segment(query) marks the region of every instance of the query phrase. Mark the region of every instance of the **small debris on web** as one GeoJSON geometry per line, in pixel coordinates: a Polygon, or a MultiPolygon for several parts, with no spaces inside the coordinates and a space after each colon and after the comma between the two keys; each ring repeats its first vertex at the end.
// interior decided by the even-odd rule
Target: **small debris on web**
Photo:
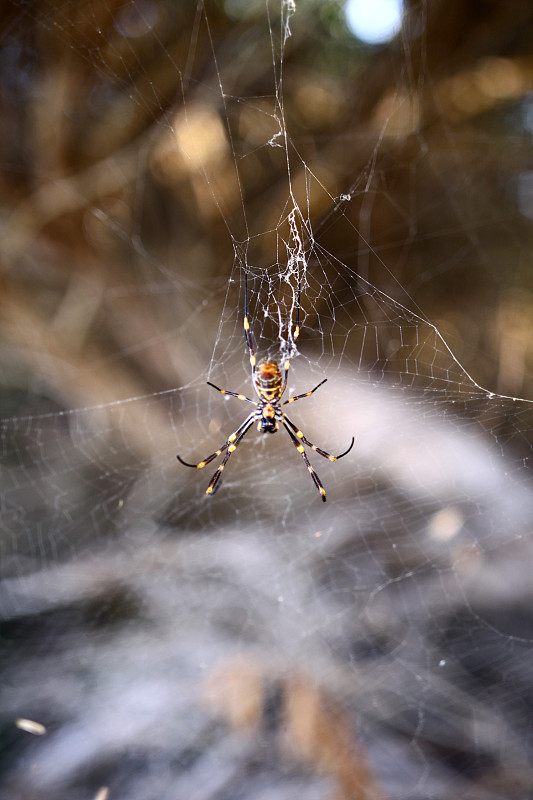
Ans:
{"type": "Polygon", "coordinates": [[[15,722],[16,727],[24,731],[38,736],[43,735],[47,733],[47,729],[43,724],[33,720],[24,718],[18,718],[15,722]]]}

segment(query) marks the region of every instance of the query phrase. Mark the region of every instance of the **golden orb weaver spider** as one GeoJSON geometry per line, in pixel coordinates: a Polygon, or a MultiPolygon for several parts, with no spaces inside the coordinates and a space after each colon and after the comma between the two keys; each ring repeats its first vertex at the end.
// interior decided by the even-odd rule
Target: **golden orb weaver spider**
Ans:
{"type": "MultiPolygon", "coordinates": [[[[342,454],[335,456],[325,451],[310,442],[282,410],[282,406],[311,395],[326,382],[327,377],[311,390],[281,402],[281,398],[286,388],[290,363],[289,358],[284,361],[283,373],[278,363],[273,360],[262,361],[257,367],[253,341],[248,317],[247,296],[247,276],[245,273],[244,294],[244,334],[249,353],[253,385],[259,399],[255,401],[242,394],[222,389],[208,381],[207,384],[221,393],[252,404],[255,408],[244,421],[227,439],[222,447],[197,464],[192,464],[185,461],[177,454],[177,458],[184,466],[201,469],[227,450],[222,462],[214,474],[206,490],[206,495],[213,495],[217,489],[223,471],[231,455],[237,448],[252,425],[256,421],[258,431],[262,433],[276,433],[281,423],[304,461],[318,491],[325,503],[326,492],[318,476],[309,461],[303,446],[304,444],[330,461],[336,461],[349,453],[354,443],[354,436],[350,445],[342,454]]],[[[299,336],[300,287],[298,293],[296,316],[296,324],[292,338],[294,342],[299,336]]]]}

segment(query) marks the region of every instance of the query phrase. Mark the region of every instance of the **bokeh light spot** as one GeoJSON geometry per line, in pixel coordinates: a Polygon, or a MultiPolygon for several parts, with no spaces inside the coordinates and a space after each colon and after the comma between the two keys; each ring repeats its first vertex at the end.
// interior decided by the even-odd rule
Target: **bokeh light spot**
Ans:
{"type": "Polygon", "coordinates": [[[397,34],[401,26],[403,7],[402,0],[373,0],[369,2],[365,0],[348,0],[345,9],[347,23],[352,33],[358,38],[370,44],[379,44],[390,40],[397,34]]]}

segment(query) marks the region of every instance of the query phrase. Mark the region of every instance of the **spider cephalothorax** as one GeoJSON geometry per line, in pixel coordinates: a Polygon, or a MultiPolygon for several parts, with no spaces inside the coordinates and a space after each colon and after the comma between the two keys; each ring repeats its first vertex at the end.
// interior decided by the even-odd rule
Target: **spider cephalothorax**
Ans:
{"type": "MultiPolygon", "coordinates": [[[[304,444],[330,461],[335,461],[344,456],[353,448],[354,438],[347,450],[337,456],[332,455],[311,443],[283,412],[281,406],[311,395],[328,379],[325,379],[311,390],[303,394],[291,397],[282,403],[281,398],[286,388],[290,363],[289,359],[285,359],[283,373],[277,361],[271,360],[262,361],[256,368],[256,360],[247,309],[247,278],[245,274],[244,311],[244,330],[246,342],[249,352],[253,384],[259,399],[255,401],[239,393],[221,389],[210,382],[207,383],[221,393],[236,397],[256,407],[235,432],[230,435],[222,447],[202,461],[196,464],[185,462],[178,454],[177,459],[186,466],[197,468],[203,468],[227,449],[226,455],[211,480],[205,494],[212,495],[218,487],[221,475],[230,456],[236,449],[254,422],[256,422],[258,431],[264,433],[276,433],[281,423],[303,459],[323,501],[326,501],[326,492],[318,476],[309,462],[303,446],[304,444]]],[[[296,324],[292,338],[294,342],[299,334],[300,291],[299,290],[296,314],[296,324]]]]}

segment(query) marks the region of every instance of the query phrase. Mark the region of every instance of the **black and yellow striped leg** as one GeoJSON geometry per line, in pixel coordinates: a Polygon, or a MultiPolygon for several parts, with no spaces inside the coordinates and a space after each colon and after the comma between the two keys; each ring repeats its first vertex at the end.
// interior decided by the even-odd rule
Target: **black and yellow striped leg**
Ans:
{"type": "MultiPolygon", "coordinates": [[[[294,330],[289,333],[292,339],[292,343],[294,344],[299,335],[300,331],[299,319],[300,317],[300,307],[301,285],[301,281],[298,284],[298,290],[296,308],[296,324],[294,330]]],[[[284,392],[287,385],[289,368],[290,368],[290,362],[288,358],[284,364],[284,381],[283,385],[282,394],[284,392]]]]}
{"type": "Polygon", "coordinates": [[[314,482],[324,502],[326,501],[326,492],[319,478],[308,459],[303,446],[293,433],[286,423],[286,418],[283,422],[285,428],[297,450],[301,455],[314,482]]]}
{"type": "Polygon", "coordinates": [[[247,275],[245,272],[244,281],[244,330],[246,343],[250,354],[250,363],[252,370],[252,380],[255,376],[256,356],[255,358],[253,340],[248,317],[248,304],[247,281],[247,275]]]}
{"type": "Polygon", "coordinates": [[[354,436],[352,439],[350,446],[342,453],[336,456],[329,453],[316,446],[305,437],[302,431],[300,431],[288,417],[284,414],[284,424],[290,426],[296,435],[300,440],[314,451],[331,461],[336,461],[348,454],[354,445],[354,436]]]}
{"type": "Polygon", "coordinates": [[[205,492],[208,495],[212,495],[216,492],[220,478],[228,460],[232,454],[237,448],[252,425],[254,420],[254,416],[250,415],[245,422],[244,426],[240,427],[241,432],[228,446],[227,452],[221,464],[214,474],[205,492]]]}
{"type": "Polygon", "coordinates": [[[255,406],[257,406],[257,402],[253,400],[242,394],[222,389],[210,382],[208,380],[206,384],[212,387],[222,394],[235,397],[238,399],[251,403],[255,406]]]}
{"type": "Polygon", "coordinates": [[[288,358],[284,364],[284,371],[283,384],[281,392],[282,395],[285,390],[287,385],[288,379],[288,374],[290,366],[290,362],[288,358]]]}
{"type": "Polygon", "coordinates": [[[298,291],[296,313],[296,324],[292,338],[294,343],[298,337],[300,332],[300,326],[299,322],[300,316],[300,308],[301,286],[301,281],[299,281],[298,286],[298,291]]]}
{"type": "Polygon", "coordinates": [[[253,411],[244,421],[235,432],[230,435],[223,446],[200,462],[195,464],[184,461],[178,454],[177,459],[184,465],[190,467],[200,469],[204,467],[212,461],[235,442],[239,438],[243,435],[253,422],[254,418],[253,411]]]}
{"type": "Polygon", "coordinates": [[[312,395],[315,391],[327,381],[327,377],[311,390],[307,392],[290,398],[282,403],[281,405],[284,405],[312,395]]]}

